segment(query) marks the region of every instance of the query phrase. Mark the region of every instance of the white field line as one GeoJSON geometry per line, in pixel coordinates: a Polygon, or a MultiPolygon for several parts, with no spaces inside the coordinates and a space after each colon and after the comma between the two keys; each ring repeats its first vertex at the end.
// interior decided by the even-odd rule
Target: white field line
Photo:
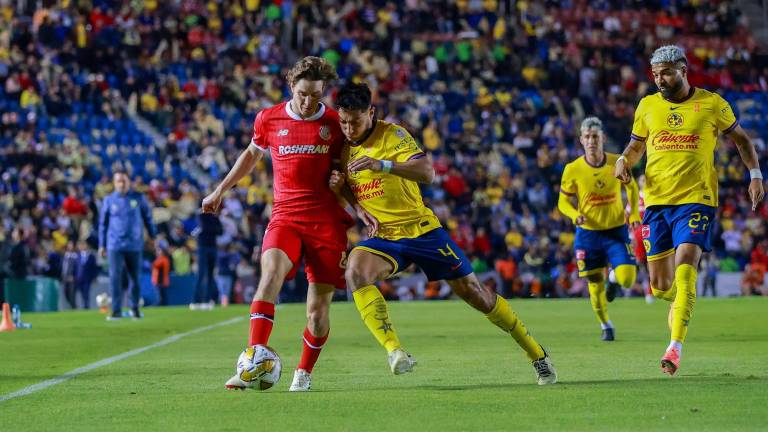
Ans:
{"type": "Polygon", "coordinates": [[[215,328],[232,324],[243,320],[243,317],[238,317],[215,324],[198,328],[187,332],[174,335],[153,344],[142,347],[113,356],[87,365],[73,370],[57,377],[31,385],[20,390],[0,396],[0,403],[18,397],[22,397],[58,384],[77,376],[93,370],[125,359],[142,353],[151,349],[161,347],[177,341],[185,337],[207,331],[215,328]]]}

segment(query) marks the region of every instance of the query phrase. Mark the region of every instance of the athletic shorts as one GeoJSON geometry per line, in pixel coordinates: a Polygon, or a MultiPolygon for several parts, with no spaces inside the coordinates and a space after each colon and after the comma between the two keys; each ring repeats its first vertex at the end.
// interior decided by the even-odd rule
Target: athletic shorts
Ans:
{"type": "Polygon", "coordinates": [[[459,279],[472,273],[471,263],[464,253],[450,237],[447,231],[442,228],[437,228],[416,238],[405,238],[397,240],[388,240],[380,238],[372,238],[359,243],[354,249],[367,251],[382,257],[390,262],[393,267],[392,276],[408,267],[412,262],[420,267],[430,281],[459,279]]]}
{"type": "Polygon", "coordinates": [[[714,223],[716,208],[711,206],[700,204],[686,204],[684,205],[663,205],[647,207],[643,218],[642,235],[643,243],[649,262],[659,260],[674,254],[676,249],[680,244],[687,243],[697,244],[704,252],[711,252],[712,232],[711,228],[714,223]]]}
{"type": "Polygon", "coordinates": [[[577,227],[574,244],[576,259],[580,278],[601,272],[610,264],[614,269],[621,265],[637,265],[631,246],[627,226],[623,225],[609,230],[589,230],[577,227]]]}
{"type": "Polygon", "coordinates": [[[343,223],[327,224],[321,224],[303,223],[279,220],[271,220],[266,230],[262,247],[262,255],[269,249],[277,248],[286,253],[293,265],[286,277],[286,281],[295,278],[301,259],[304,259],[308,282],[312,283],[333,285],[338,289],[345,289],[346,285],[344,276],[346,264],[347,238],[346,232],[348,228],[343,223]]]}

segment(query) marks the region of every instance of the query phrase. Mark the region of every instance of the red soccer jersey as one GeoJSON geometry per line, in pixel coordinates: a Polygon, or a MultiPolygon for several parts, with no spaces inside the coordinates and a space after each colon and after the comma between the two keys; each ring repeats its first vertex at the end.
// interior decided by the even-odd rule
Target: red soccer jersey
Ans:
{"type": "Polygon", "coordinates": [[[340,207],[334,194],[329,188],[328,184],[333,161],[339,161],[345,138],[340,128],[338,113],[322,104],[317,114],[304,120],[292,111],[286,101],[270,108],[260,111],[256,116],[251,144],[260,150],[271,154],[274,177],[273,183],[274,201],[272,220],[278,219],[305,222],[341,222],[352,225],[352,220],[348,213],[340,207]]]}

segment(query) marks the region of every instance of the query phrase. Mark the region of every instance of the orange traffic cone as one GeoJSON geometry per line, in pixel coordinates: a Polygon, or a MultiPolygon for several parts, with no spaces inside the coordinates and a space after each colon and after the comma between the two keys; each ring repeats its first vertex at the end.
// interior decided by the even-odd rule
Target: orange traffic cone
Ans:
{"type": "Polygon", "coordinates": [[[14,324],[11,316],[10,305],[7,303],[3,303],[2,308],[2,321],[0,324],[0,332],[7,332],[15,330],[16,328],[15,324],[14,324]]]}

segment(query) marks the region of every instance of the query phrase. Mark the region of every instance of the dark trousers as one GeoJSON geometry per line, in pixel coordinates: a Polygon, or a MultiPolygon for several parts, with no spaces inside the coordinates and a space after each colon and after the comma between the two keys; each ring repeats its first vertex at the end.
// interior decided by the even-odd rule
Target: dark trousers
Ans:
{"type": "Polygon", "coordinates": [[[139,306],[140,292],[139,275],[140,271],[141,255],[141,251],[108,251],[109,271],[113,313],[117,314],[121,313],[122,307],[123,287],[126,276],[130,284],[131,301],[132,307],[137,309],[139,306]]]}
{"type": "Polygon", "coordinates": [[[198,270],[195,297],[194,303],[204,303],[217,298],[217,289],[214,277],[214,271],[218,256],[218,251],[216,247],[210,247],[202,246],[198,248],[198,270]]]}
{"type": "Polygon", "coordinates": [[[83,307],[88,310],[90,306],[90,291],[93,280],[89,279],[76,280],[77,289],[80,293],[82,297],[83,301],[83,307]]]}

